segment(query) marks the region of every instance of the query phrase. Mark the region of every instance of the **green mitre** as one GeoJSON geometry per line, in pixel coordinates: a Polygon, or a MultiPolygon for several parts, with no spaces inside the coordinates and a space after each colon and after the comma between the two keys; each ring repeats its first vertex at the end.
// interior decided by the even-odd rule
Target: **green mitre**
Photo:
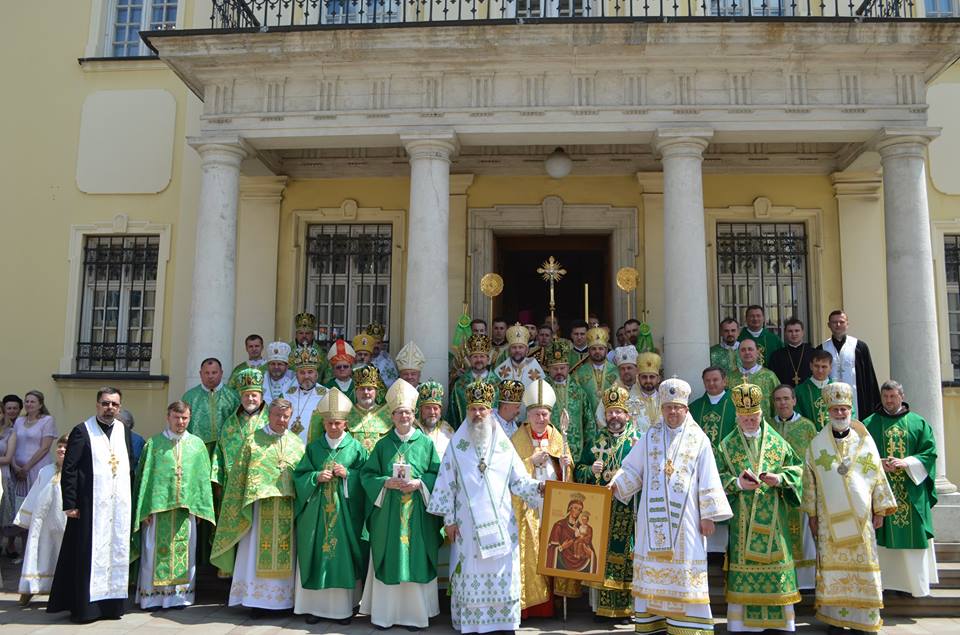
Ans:
{"type": "Polygon", "coordinates": [[[238,393],[252,391],[263,392],[263,375],[262,371],[256,368],[245,368],[236,375],[236,388],[238,393]]]}
{"type": "Polygon", "coordinates": [[[417,388],[419,396],[417,406],[418,410],[422,405],[433,404],[442,406],[444,391],[443,385],[435,381],[427,381],[421,383],[417,388]]]}

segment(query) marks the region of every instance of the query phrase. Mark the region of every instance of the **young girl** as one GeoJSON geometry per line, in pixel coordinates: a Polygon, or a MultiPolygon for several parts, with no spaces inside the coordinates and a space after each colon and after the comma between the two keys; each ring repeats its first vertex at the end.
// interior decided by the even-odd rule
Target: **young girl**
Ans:
{"type": "Polygon", "coordinates": [[[28,530],[19,587],[21,607],[28,605],[33,594],[49,594],[66,525],[66,516],[62,509],[62,497],[60,485],[60,474],[66,450],[68,435],[63,435],[57,439],[55,463],[42,468],[16,516],[15,524],[28,530]]]}

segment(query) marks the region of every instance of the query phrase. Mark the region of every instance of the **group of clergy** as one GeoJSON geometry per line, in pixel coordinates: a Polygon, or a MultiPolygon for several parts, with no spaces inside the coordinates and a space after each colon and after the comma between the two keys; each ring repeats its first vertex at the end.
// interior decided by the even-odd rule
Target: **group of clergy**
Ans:
{"type": "MultiPolygon", "coordinates": [[[[713,631],[706,566],[708,550],[725,551],[729,629],[734,630],[793,629],[798,590],[815,586],[817,614],[832,630],[879,631],[883,587],[923,595],[934,580],[931,512],[936,451],[930,426],[904,404],[902,386],[888,381],[881,390],[882,406],[861,424],[852,414],[856,389],[847,383],[820,380],[812,418],[799,415],[794,385],[758,381],[755,340],[740,341],[736,372],[712,365],[703,372],[705,396],[690,403],[691,386],[679,378],[663,379],[659,355],[628,345],[610,349],[605,328],[585,329],[579,348],[564,340],[545,341],[538,359],[529,356],[528,330],[519,325],[506,330],[505,357],[497,362],[490,337],[476,332],[463,344],[469,368],[454,381],[443,422],[444,386],[420,379],[424,356],[412,341],[398,354],[388,389],[376,361],[381,354],[377,333],[319,350],[310,321],[299,316],[296,341],[270,343],[264,362],[238,366],[225,383],[219,360],[203,360],[200,384],[167,408],[167,430],[148,441],[134,473],[129,456],[129,430],[114,426],[122,395],[108,387],[97,392],[97,414],[73,429],[68,440],[60,483],[68,523],[47,610],[69,610],[76,622],[118,617],[127,596],[128,563],[135,563],[136,599],[144,609],[185,607],[194,601],[197,564],[210,563],[231,580],[228,604],[249,607],[255,615],[291,609],[312,624],[322,619],[348,623],[359,609],[377,627],[422,630],[439,611],[438,585],[449,584],[452,622],[460,632],[515,631],[523,618],[553,615],[554,598],[587,595],[597,618],[632,619],[639,633],[701,634],[713,631]],[[576,500],[569,505],[571,526],[540,544],[540,513],[545,481],[572,480],[612,488],[609,540],[589,548],[577,538],[589,523],[576,500]],[[607,549],[602,583],[590,584],[537,573],[540,549],[571,570],[591,566],[590,548],[607,549]]],[[[247,338],[251,361],[263,344],[247,338]]]]}

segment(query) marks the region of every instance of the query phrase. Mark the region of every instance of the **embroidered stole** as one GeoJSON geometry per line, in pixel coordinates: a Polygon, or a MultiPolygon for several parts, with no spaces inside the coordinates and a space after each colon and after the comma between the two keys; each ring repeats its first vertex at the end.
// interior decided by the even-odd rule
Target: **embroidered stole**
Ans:
{"type": "Polygon", "coordinates": [[[481,559],[493,558],[509,554],[512,550],[505,519],[500,516],[500,501],[509,496],[509,481],[512,465],[512,447],[497,424],[489,439],[489,446],[483,458],[485,468],[481,473],[475,445],[464,437],[454,446],[447,447],[452,453],[459,480],[468,498],[468,504],[481,559]]]}
{"type": "Polygon", "coordinates": [[[123,425],[117,419],[113,425],[119,427],[108,437],[99,426],[94,416],[84,422],[90,441],[93,472],[93,494],[91,544],[91,567],[89,583],[89,596],[91,602],[109,599],[127,598],[132,507],[129,464],[123,425]]]}
{"type": "Polygon", "coordinates": [[[852,421],[850,433],[858,435],[858,439],[853,439],[848,458],[844,456],[833,435],[832,428],[828,425],[811,441],[810,450],[818,484],[818,494],[823,498],[826,516],[819,521],[828,523],[831,542],[838,547],[849,546],[862,541],[861,529],[872,504],[870,496],[858,496],[856,490],[869,492],[865,477],[870,468],[877,469],[876,465],[865,467],[866,472],[862,473],[855,469],[869,433],[860,422],[852,421]],[[844,464],[844,458],[850,459],[844,464]]]}
{"type": "Polygon", "coordinates": [[[843,382],[853,386],[853,413],[860,412],[857,400],[857,383],[855,361],[855,353],[858,339],[848,334],[842,347],[838,352],[831,337],[823,343],[822,347],[832,355],[833,361],[830,376],[833,381],[843,382]]]}
{"type": "MultiPolygon", "coordinates": [[[[749,516],[748,527],[743,546],[745,556],[749,559],[763,563],[777,562],[783,557],[777,540],[780,497],[775,490],[764,484],[751,492],[741,492],[741,496],[752,494],[752,499],[749,506],[749,516]]],[[[754,453],[748,441],[738,426],[736,435],[731,435],[730,445],[733,455],[731,463],[740,473],[748,467],[756,476],[766,471],[775,471],[780,465],[785,454],[785,449],[780,442],[772,439],[767,426],[762,424],[758,453],[754,453]]]]}
{"type": "Polygon", "coordinates": [[[645,501],[648,521],[647,540],[648,555],[657,559],[672,560],[688,498],[688,492],[693,480],[700,439],[694,434],[689,434],[690,427],[696,425],[689,417],[674,436],[668,448],[666,442],[666,424],[662,421],[650,428],[647,434],[647,451],[645,473],[647,477],[645,501]]]}

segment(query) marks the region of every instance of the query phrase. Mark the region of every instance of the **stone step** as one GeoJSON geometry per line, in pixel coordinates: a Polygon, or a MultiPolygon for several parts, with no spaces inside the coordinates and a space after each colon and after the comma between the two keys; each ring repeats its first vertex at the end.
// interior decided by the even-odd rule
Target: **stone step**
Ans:
{"type": "Polygon", "coordinates": [[[935,551],[938,564],[946,562],[960,562],[960,542],[935,542],[935,551]]]}
{"type": "Polygon", "coordinates": [[[938,562],[938,571],[939,583],[933,586],[940,589],[960,589],[960,562],[938,562]]]}

